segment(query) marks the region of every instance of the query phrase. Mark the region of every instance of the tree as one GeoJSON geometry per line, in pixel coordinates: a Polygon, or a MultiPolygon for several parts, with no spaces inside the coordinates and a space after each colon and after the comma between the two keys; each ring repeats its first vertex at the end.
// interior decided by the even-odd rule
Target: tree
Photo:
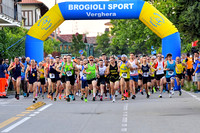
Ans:
{"type": "Polygon", "coordinates": [[[54,39],[50,38],[49,38],[45,41],[44,42],[44,52],[47,54],[52,54],[54,52],[58,52],[60,42],[54,39]]]}
{"type": "Polygon", "coordinates": [[[3,58],[7,58],[11,59],[15,57],[16,56],[24,56],[25,54],[25,38],[22,38],[27,34],[28,30],[22,27],[3,27],[1,31],[0,29],[0,51],[1,55],[3,58]],[[15,43],[17,44],[10,48],[9,47],[13,44],[15,43]],[[20,40],[21,38],[22,40],[18,42],[18,40],[20,40]],[[6,49],[9,48],[8,50],[6,49]],[[19,43],[16,43],[17,42],[19,43]]]}
{"type": "Polygon", "coordinates": [[[183,34],[182,39],[186,44],[187,46],[187,43],[190,43],[197,40],[200,40],[200,0],[177,0],[176,14],[177,20],[177,24],[178,28],[182,34],[183,34]]]}
{"type": "Polygon", "coordinates": [[[69,50],[70,54],[71,52],[73,56],[80,56],[79,51],[80,50],[84,50],[85,49],[85,45],[83,41],[83,35],[77,33],[76,35],[73,35],[71,48],[69,50]]]}

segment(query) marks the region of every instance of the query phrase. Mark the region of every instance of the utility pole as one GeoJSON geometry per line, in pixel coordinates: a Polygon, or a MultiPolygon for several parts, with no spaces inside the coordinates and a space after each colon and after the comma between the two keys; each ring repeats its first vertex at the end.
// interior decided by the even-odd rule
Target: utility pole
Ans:
{"type": "MultiPolygon", "coordinates": [[[[55,31],[54,36],[57,41],[57,29],[55,29],[55,31]]],[[[55,0],[55,6],[57,4],[57,0],[55,0]]]]}

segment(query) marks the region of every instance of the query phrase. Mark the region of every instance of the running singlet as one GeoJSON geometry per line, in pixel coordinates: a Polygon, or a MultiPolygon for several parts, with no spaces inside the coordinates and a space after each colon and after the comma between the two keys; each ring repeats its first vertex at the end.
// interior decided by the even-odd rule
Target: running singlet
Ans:
{"type": "MultiPolygon", "coordinates": [[[[66,75],[65,68],[63,70],[62,76],[65,76],[66,75]]],[[[65,63],[63,61],[60,68],[60,71],[63,67],[65,63]]]]}
{"type": "Polygon", "coordinates": [[[44,75],[44,67],[43,67],[38,71],[42,74],[40,74],[40,79],[45,78],[44,75]]]}
{"type": "Polygon", "coordinates": [[[148,65],[148,63],[146,66],[142,65],[143,78],[144,77],[149,77],[149,69],[150,69],[148,65]]]}
{"type": "Polygon", "coordinates": [[[183,66],[181,62],[180,64],[176,64],[176,72],[177,74],[181,74],[183,71],[183,66]]]}
{"type": "Polygon", "coordinates": [[[193,67],[192,62],[193,62],[191,57],[189,57],[187,63],[187,69],[192,69],[193,67]]]}
{"type": "Polygon", "coordinates": [[[92,67],[89,63],[88,65],[88,69],[87,67],[86,72],[91,72],[91,74],[87,74],[86,78],[87,76],[87,80],[90,80],[96,78],[96,68],[94,63],[92,67]]]}
{"type": "Polygon", "coordinates": [[[116,62],[114,68],[110,63],[110,76],[113,77],[118,77],[119,76],[117,64],[116,62]]]}
{"type": "Polygon", "coordinates": [[[106,66],[100,67],[99,65],[99,74],[100,76],[104,76],[106,68],[106,66]]]}
{"type": "Polygon", "coordinates": [[[167,70],[166,73],[166,78],[169,78],[175,75],[175,65],[176,65],[174,60],[173,63],[174,64],[170,64],[168,60],[167,62],[167,67],[165,67],[170,69],[171,70],[167,70]]]}
{"type": "Polygon", "coordinates": [[[131,71],[130,72],[130,76],[138,76],[138,70],[137,69],[138,67],[135,63],[135,59],[133,62],[129,61],[129,62],[133,68],[137,68],[135,70],[131,71]]]}
{"type": "Polygon", "coordinates": [[[51,65],[49,67],[49,77],[50,79],[54,79],[55,77],[55,71],[56,71],[53,67],[55,64],[51,65]]]}
{"type": "Polygon", "coordinates": [[[36,67],[34,68],[33,69],[30,65],[30,69],[28,74],[29,82],[30,80],[37,81],[37,71],[36,67]]]}
{"type": "Polygon", "coordinates": [[[82,81],[86,81],[87,79],[86,75],[88,74],[83,73],[84,66],[83,64],[82,69],[80,72],[80,76],[82,81]]]}
{"type": "Polygon", "coordinates": [[[74,75],[74,69],[70,69],[70,67],[73,68],[73,62],[71,62],[70,65],[66,65],[68,64],[66,62],[65,69],[66,75],[69,77],[74,75]]]}
{"type": "Polygon", "coordinates": [[[12,74],[13,72],[13,77],[16,79],[21,76],[21,68],[20,63],[16,64],[14,63],[12,64],[17,66],[13,69],[12,74]]]}
{"type": "Polygon", "coordinates": [[[156,70],[157,68],[156,75],[158,75],[164,74],[164,61],[158,62],[160,61],[158,61],[155,66],[156,70]]]}
{"type": "MultiPolygon", "coordinates": [[[[151,74],[150,75],[151,77],[155,77],[155,70],[152,68],[150,68],[151,74]]],[[[153,62],[150,62],[151,67],[153,64],[153,62]]]]}
{"type": "Polygon", "coordinates": [[[125,65],[129,62],[126,62],[125,64],[121,62],[120,67],[120,77],[127,79],[130,79],[130,68],[129,68],[125,65]]]}

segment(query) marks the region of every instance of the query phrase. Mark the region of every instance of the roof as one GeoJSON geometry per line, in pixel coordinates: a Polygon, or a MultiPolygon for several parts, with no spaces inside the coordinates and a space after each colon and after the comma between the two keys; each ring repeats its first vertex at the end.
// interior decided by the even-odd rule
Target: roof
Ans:
{"type": "Polygon", "coordinates": [[[43,4],[43,2],[36,0],[22,0],[22,1],[18,3],[20,4],[43,4]]]}
{"type": "Polygon", "coordinates": [[[87,38],[87,43],[92,44],[96,44],[96,37],[87,37],[86,40],[87,38]]]}
{"type": "MultiPolygon", "coordinates": [[[[61,38],[67,42],[72,42],[72,39],[74,34],[61,34],[60,37],[61,38]]],[[[86,42],[85,37],[86,39],[86,34],[82,34],[83,38],[82,39],[85,44],[86,42]]]]}

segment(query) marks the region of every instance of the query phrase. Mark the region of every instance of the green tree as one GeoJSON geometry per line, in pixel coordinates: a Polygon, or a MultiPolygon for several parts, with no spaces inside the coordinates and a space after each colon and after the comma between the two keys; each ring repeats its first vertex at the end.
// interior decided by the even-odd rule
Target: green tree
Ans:
{"type": "Polygon", "coordinates": [[[25,40],[24,36],[27,34],[28,30],[22,27],[3,27],[1,31],[0,29],[0,52],[2,57],[4,58],[8,58],[10,59],[15,57],[16,56],[24,56],[25,54],[25,40]],[[6,49],[16,42],[18,43],[17,44],[7,50],[6,49]],[[24,38],[19,42],[17,41],[21,39],[22,38],[24,38]]]}
{"type": "Polygon", "coordinates": [[[73,35],[71,48],[69,50],[70,54],[71,52],[73,56],[80,56],[79,51],[80,50],[84,50],[85,49],[85,45],[83,41],[83,36],[80,34],[75,34],[77,35],[73,35]]]}
{"type": "Polygon", "coordinates": [[[44,52],[47,54],[52,54],[54,52],[58,52],[59,48],[59,46],[60,42],[54,39],[50,38],[45,41],[44,42],[44,52]]]}

